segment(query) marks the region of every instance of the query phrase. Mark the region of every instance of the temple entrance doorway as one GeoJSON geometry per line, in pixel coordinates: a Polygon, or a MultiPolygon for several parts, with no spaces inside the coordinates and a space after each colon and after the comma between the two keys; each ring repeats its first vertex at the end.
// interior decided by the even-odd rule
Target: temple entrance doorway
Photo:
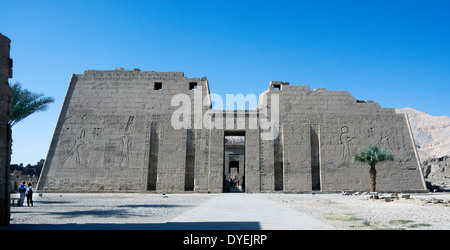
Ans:
{"type": "Polygon", "coordinates": [[[225,131],[224,142],[224,155],[223,192],[234,192],[236,193],[245,192],[245,131],[225,131]]]}

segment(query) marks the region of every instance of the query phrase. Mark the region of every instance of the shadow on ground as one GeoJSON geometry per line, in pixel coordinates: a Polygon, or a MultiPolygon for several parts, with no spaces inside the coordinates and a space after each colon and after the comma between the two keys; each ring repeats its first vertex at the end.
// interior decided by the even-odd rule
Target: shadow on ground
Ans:
{"type": "Polygon", "coordinates": [[[13,224],[6,226],[0,226],[0,230],[260,230],[261,228],[259,222],[167,222],[167,223],[127,224],[99,224],[95,223],[79,224],[13,224]]]}
{"type": "Polygon", "coordinates": [[[184,207],[190,207],[192,206],[186,205],[182,205],[164,204],[141,204],[133,205],[135,204],[132,204],[128,205],[121,205],[116,207],[131,208],[167,208],[184,207]]]}

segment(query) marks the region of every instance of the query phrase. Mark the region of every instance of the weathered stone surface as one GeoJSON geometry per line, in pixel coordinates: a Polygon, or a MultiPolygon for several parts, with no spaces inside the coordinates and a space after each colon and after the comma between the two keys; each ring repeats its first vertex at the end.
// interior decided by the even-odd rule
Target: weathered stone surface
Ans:
{"type": "Polygon", "coordinates": [[[12,59],[10,59],[10,48],[11,40],[0,33],[0,225],[9,225],[10,215],[10,166],[11,144],[11,130],[8,122],[11,110],[12,98],[12,91],[8,83],[8,78],[12,78],[12,59]]]}
{"type": "Polygon", "coordinates": [[[402,193],[401,198],[406,199],[410,199],[410,195],[408,194],[403,194],[402,193]]]}
{"type": "Polygon", "coordinates": [[[351,157],[371,145],[383,147],[395,155],[396,161],[377,165],[377,189],[381,191],[416,191],[425,190],[422,172],[414,146],[407,116],[395,114],[394,109],[384,109],[372,101],[358,101],[346,91],[309,90],[309,86],[297,86],[282,82],[271,82],[268,89],[262,93],[257,111],[213,111],[207,78],[186,78],[182,72],[157,72],[120,69],[101,71],[90,70],[72,77],[38,186],[43,191],[84,191],[88,192],[105,191],[223,192],[229,168],[230,156],[244,166],[239,175],[247,192],[268,192],[272,191],[307,192],[314,190],[331,191],[365,191],[369,189],[369,166],[351,162],[351,157]],[[226,153],[224,138],[229,135],[245,136],[244,149],[237,153],[226,153]],[[188,118],[189,127],[177,128],[174,124],[174,116],[185,103],[191,115],[176,117],[175,122],[188,118]],[[174,97],[181,94],[188,98],[174,104],[174,97]]]}
{"type": "Polygon", "coordinates": [[[427,184],[431,187],[438,187],[443,190],[450,190],[450,156],[445,156],[425,161],[423,163],[423,167],[424,177],[427,184]]]}

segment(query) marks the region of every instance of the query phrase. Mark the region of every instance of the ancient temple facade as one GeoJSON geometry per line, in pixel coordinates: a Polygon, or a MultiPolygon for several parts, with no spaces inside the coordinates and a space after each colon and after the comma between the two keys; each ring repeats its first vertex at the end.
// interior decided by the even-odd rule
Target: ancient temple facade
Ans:
{"type": "MultiPolygon", "coordinates": [[[[369,166],[351,161],[352,156],[372,145],[378,145],[395,155],[395,161],[377,165],[377,189],[381,191],[425,191],[425,185],[407,116],[395,114],[394,109],[381,108],[376,102],[358,100],[345,91],[310,90],[309,86],[293,85],[286,82],[271,81],[268,89],[259,95],[256,110],[226,110],[212,108],[223,100],[210,92],[209,82],[206,77],[194,78],[185,77],[183,72],[161,72],[133,70],[118,69],[114,70],[89,70],[72,76],[38,185],[38,190],[61,192],[205,192],[218,193],[226,191],[230,178],[238,180],[241,190],[249,193],[283,191],[288,192],[335,191],[369,191],[369,166]]],[[[251,96],[234,95],[233,102],[252,102],[251,96]]]]}

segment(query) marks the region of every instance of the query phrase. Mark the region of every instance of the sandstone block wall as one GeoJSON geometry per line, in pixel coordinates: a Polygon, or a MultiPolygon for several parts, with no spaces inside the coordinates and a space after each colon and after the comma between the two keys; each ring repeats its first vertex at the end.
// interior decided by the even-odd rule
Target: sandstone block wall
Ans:
{"type": "Polygon", "coordinates": [[[11,131],[8,122],[11,110],[12,98],[12,92],[7,79],[12,77],[12,59],[10,59],[10,48],[11,40],[0,33],[0,225],[8,225],[10,218],[10,173],[11,138],[11,131]]]}
{"type": "Polygon", "coordinates": [[[160,72],[118,69],[109,71],[98,71],[90,70],[72,77],[50,147],[46,162],[37,188],[45,191],[126,192],[156,191],[173,192],[223,192],[227,160],[224,139],[227,135],[245,136],[243,155],[245,187],[246,192],[269,192],[276,191],[295,192],[356,190],[364,191],[369,189],[369,167],[359,163],[351,163],[351,157],[371,145],[380,145],[395,155],[396,161],[378,165],[377,189],[387,191],[425,190],[421,168],[417,158],[406,116],[395,114],[393,109],[384,109],[374,102],[357,100],[345,91],[310,90],[308,86],[297,86],[282,82],[271,82],[268,89],[261,96],[267,100],[268,106],[259,103],[259,109],[252,111],[213,111],[207,78],[186,78],[182,72],[160,72]],[[172,103],[176,94],[185,94],[188,98],[191,119],[189,128],[175,128],[172,124],[173,114],[180,111],[178,103],[172,103]],[[269,129],[263,125],[262,118],[274,119],[271,114],[279,110],[279,119],[271,121],[278,125],[277,136],[268,140],[266,134],[269,129]],[[278,100],[279,108],[273,105],[272,100],[278,100]],[[200,125],[196,124],[196,117],[202,121],[200,125]],[[231,122],[224,117],[235,117],[231,122]]]}
{"type": "Polygon", "coordinates": [[[194,91],[189,89],[189,84],[194,82],[203,87],[205,94],[208,87],[206,79],[186,78],[182,72],[143,72],[136,70],[113,70],[111,71],[86,71],[85,74],[73,75],[67,93],[38,185],[38,189],[53,191],[128,191],[165,190],[169,191],[184,190],[185,181],[186,147],[187,135],[186,130],[177,130],[170,126],[171,115],[177,108],[171,106],[171,97],[182,92],[193,97],[194,91]]]}
{"type": "Polygon", "coordinates": [[[417,159],[413,141],[406,116],[395,114],[394,109],[384,109],[372,101],[361,101],[354,98],[347,91],[326,91],[322,89],[311,91],[308,86],[293,86],[285,83],[280,90],[270,90],[269,94],[280,94],[280,112],[281,136],[283,151],[284,191],[297,191],[320,190],[329,191],[352,190],[369,190],[369,166],[364,164],[351,162],[352,156],[364,150],[370,145],[377,145],[384,148],[395,155],[395,162],[387,162],[377,166],[377,189],[386,191],[413,190],[424,190],[424,184],[420,164],[417,159]]]}

